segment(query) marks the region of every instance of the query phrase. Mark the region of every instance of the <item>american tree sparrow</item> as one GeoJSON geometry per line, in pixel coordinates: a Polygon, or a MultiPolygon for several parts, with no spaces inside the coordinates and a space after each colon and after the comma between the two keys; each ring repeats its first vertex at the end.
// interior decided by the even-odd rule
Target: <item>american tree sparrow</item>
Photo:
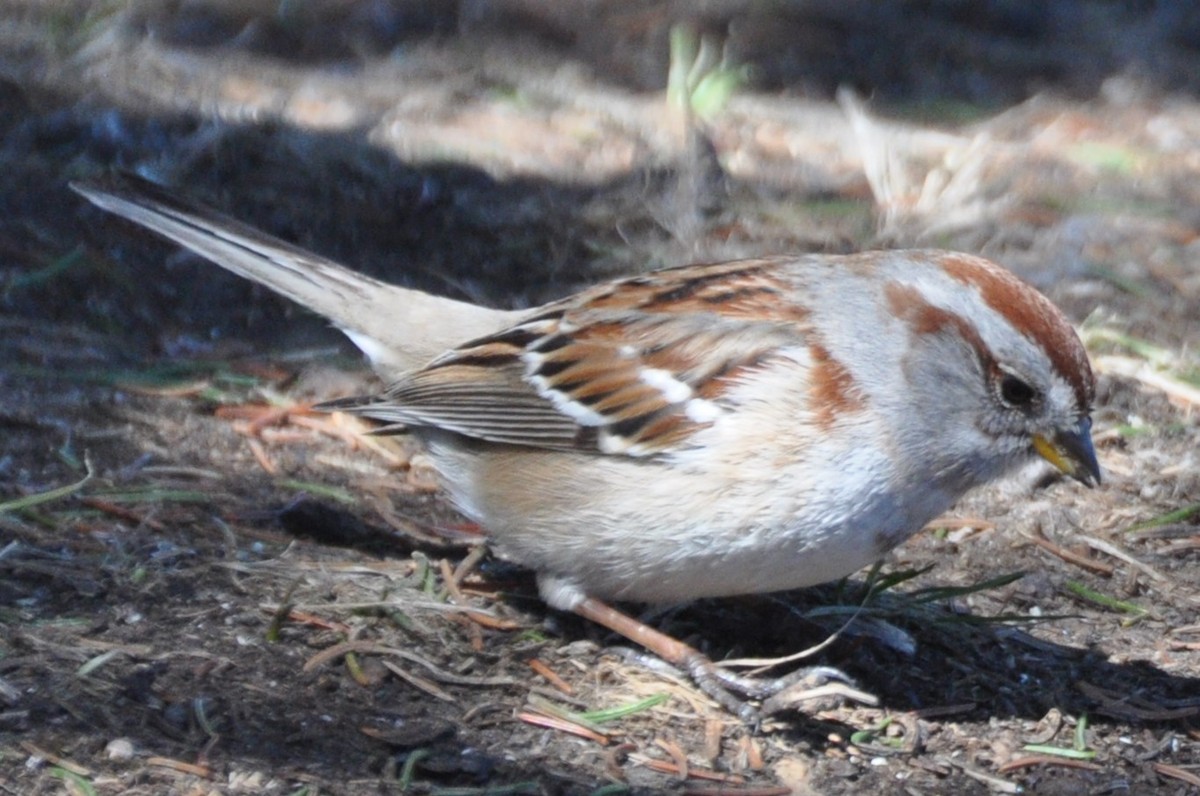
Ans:
{"type": "Polygon", "coordinates": [[[607,282],[531,311],[499,311],[381,283],[208,210],[193,206],[146,182],[126,178],[73,187],[100,207],[147,227],[244,277],[262,283],[331,320],[361,348],[390,387],[378,395],[329,404],[421,435],[455,505],[485,528],[498,552],[536,571],[541,594],[551,606],[596,620],[689,670],[706,690],[745,717],[754,712],[720,685],[740,686],[692,649],[608,607],[601,599],[661,602],[792,589],[837,579],[871,563],[950,507],[961,495],[1037,455],[1086,485],[1101,479],[1089,432],[1094,383],[1085,350],[1067,320],[1045,297],[1001,267],[977,256],[930,250],[777,257],[688,266],[607,282]]]}

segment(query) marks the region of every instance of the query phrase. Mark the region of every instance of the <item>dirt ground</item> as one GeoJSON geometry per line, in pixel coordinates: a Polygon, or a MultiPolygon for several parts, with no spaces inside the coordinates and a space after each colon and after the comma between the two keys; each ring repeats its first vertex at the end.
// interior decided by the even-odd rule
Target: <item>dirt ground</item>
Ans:
{"type": "Polygon", "coordinates": [[[1200,15],[1186,3],[1057,2],[508,2],[11,0],[0,7],[0,774],[0,794],[625,794],[1200,794],[1200,15]],[[1094,429],[1106,483],[1092,491],[1032,468],[968,499],[869,573],[802,593],[700,603],[646,613],[654,623],[722,659],[787,655],[841,634],[812,659],[848,671],[880,704],[815,703],[750,730],[683,681],[626,660],[604,631],[541,605],[529,573],[490,559],[464,561],[480,537],[442,502],[412,440],[364,438],[349,420],[307,412],[308,403],[376,387],[349,343],[302,310],[86,205],[65,184],[114,169],[141,172],[243,220],[383,278],[494,305],[529,306],[611,274],[734,255],[924,245],[978,252],[1004,263],[1046,291],[1080,327],[1100,379],[1094,429]],[[665,99],[672,35],[697,43],[694,76],[728,79],[729,96],[690,83],[682,105],[665,99]]]}

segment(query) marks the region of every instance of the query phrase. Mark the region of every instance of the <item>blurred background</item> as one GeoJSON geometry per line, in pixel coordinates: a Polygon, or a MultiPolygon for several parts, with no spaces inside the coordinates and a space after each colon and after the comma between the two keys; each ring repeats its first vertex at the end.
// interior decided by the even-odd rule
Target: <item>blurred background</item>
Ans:
{"type": "MultiPolygon", "coordinates": [[[[1180,0],[172,0],[5,0],[0,6],[0,489],[0,793],[389,793],[410,760],[416,789],[512,787],[508,792],[704,791],[677,761],[720,774],[724,793],[912,793],[968,793],[1019,785],[1043,793],[1200,788],[1196,732],[1200,405],[1200,6],[1180,0]],[[840,641],[832,653],[885,698],[883,710],[841,708],[761,741],[683,696],[614,732],[626,753],[519,719],[527,694],[441,681],[451,700],[381,671],[300,673],[314,652],[357,638],[414,650],[447,667],[529,682],[528,658],[547,659],[583,693],[578,708],[658,693],[626,665],[576,666],[567,646],[594,632],[548,613],[531,595],[485,604],[515,626],[467,629],[427,607],[413,632],[386,607],[368,615],[335,606],[425,595],[443,547],[420,529],[457,527],[413,450],[346,449],[352,432],[303,415],[304,402],[376,387],[345,340],[307,313],[83,203],[67,182],[133,171],[288,240],[385,279],[496,306],[533,306],[600,279],[693,261],[775,253],[922,246],[979,252],[1008,266],[1049,294],[1079,326],[1101,380],[1095,425],[1107,487],[1096,492],[1009,487],[966,502],[944,532],[915,538],[892,565],[937,565],[938,583],[979,584],[1010,570],[1033,574],[953,604],[948,614],[1068,616],[1043,631],[952,629],[922,613],[888,617],[917,642],[840,641]],[[1071,770],[1017,765],[1024,741],[1043,738],[1099,754],[1071,770]],[[878,738],[847,739],[898,714],[912,717],[899,762],[878,738]],[[332,527],[384,547],[353,551],[297,540],[332,527]],[[88,486],[41,509],[23,503],[92,474],[88,486]],[[309,606],[303,616],[279,610],[289,599],[309,606]]],[[[832,631],[824,622],[776,605],[724,606],[671,615],[665,623],[725,656],[791,651],[832,631]]]]}

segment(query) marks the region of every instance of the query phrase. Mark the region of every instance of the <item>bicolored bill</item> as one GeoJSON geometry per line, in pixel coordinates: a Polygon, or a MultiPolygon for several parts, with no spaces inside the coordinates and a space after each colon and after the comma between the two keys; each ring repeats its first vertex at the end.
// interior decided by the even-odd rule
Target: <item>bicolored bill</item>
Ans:
{"type": "Polygon", "coordinates": [[[1084,417],[1075,427],[1057,430],[1051,437],[1036,433],[1033,438],[1033,445],[1038,454],[1044,458],[1065,474],[1090,487],[1098,485],[1101,481],[1101,474],[1091,436],[1091,419],[1084,417]]]}

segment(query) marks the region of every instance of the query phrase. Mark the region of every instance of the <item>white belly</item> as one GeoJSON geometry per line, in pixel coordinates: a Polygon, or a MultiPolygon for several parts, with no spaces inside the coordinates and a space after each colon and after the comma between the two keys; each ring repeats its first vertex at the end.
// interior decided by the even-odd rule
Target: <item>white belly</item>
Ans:
{"type": "MultiPolygon", "coordinates": [[[[650,602],[678,602],[701,598],[794,589],[840,578],[870,564],[947,507],[953,498],[935,489],[922,490],[919,505],[904,504],[886,489],[864,489],[861,485],[883,482],[839,467],[821,468],[829,482],[794,483],[777,472],[759,479],[742,470],[717,479],[712,472],[695,475],[660,461],[496,448],[465,451],[456,445],[441,446],[435,443],[430,448],[459,507],[486,528],[499,553],[538,572],[543,595],[554,607],[569,609],[584,596],[650,602]],[[588,477],[567,477],[575,468],[583,468],[588,477]]],[[[852,467],[871,467],[870,461],[857,461],[852,467]]]]}

